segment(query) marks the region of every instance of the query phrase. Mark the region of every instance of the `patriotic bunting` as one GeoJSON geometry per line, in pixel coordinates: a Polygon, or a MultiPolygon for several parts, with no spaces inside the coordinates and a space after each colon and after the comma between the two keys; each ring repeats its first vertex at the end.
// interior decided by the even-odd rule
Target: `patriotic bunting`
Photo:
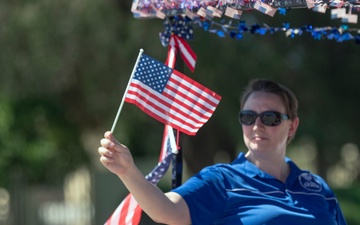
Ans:
{"type": "Polygon", "coordinates": [[[347,25],[359,24],[358,15],[360,12],[360,0],[331,0],[327,1],[309,0],[289,0],[285,1],[281,0],[226,0],[222,1],[214,0],[178,0],[172,1],[172,4],[166,4],[166,0],[133,0],[132,12],[136,18],[146,17],[148,18],[155,17],[159,10],[167,16],[164,18],[165,36],[160,35],[161,41],[165,47],[170,39],[170,33],[190,41],[193,36],[193,27],[203,28],[205,31],[216,34],[220,37],[228,37],[239,40],[243,39],[246,33],[261,35],[283,32],[285,36],[293,38],[308,32],[315,40],[322,40],[326,39],[341,42],[355,40],[355,43],[360,44],[360,28],[350,27],[347,25]],[[236,22],[236,20],[240,20],[244,12],[251,13],[255,11],[263,13],[273,17],[276,13],[285,16],[288,9],[306,8],[310,10],[324,14],[331,9],[331,19],[337,19],[342,23],[339,27],[330,26],[318,27],[311,24],[306,24],[299,27],[290,27],[289,22],[282,22],[282,26],[270,26],[268,24],[255,24],[245,27],[241,25],[247,21],[243,20],[236,22]],[[167,31],[171,23],[171,32],[167,31]],[[224,19],[222,15],[227,16],[224,19]],[[186,21],[180,23],[177,21],[186,21]],[[220,20],[216,19],[221,16],[220,20]]]}

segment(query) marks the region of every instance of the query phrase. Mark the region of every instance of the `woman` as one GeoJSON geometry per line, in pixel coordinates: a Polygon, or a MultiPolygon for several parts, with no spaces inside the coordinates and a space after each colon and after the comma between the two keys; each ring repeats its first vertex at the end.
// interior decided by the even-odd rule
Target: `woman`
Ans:
{"type": "Polygon", "coordinates": [[[192,177],[181,186],[165,194],[161,190],[149,183],[135,165],[129,149],[117,141],[110,132],[105,132],[105,138],[101,140],[101,146],[98,150],[101,156],[100,160],[104,166],[117,175],[139,203],[142,208],[154,221],[165,224],[198,224],[205,225],[209,224],[274,225],[347,225],[333,192],[321,177],[299,169],[286,155],[286,146],[294,136],[299,124],[297,113],[298,104],[295,95],[287,88],[270,80],[258,79],[250,82],[241,99],[241,109],[239,115],[239,120],[242,125],[244,143],[248,150],[246,154],[240,153],[237,159],[229,164],[219,164],[207,167],[192,177]]]}

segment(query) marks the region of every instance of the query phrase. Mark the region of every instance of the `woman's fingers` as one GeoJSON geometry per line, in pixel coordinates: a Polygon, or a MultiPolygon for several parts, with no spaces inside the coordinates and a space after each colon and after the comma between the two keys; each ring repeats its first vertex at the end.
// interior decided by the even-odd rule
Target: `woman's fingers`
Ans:
{"type": "Polygon", "coordinates": [[[115,143],[119,143],[113,135],[112,132],[108,131],[106,133],[105,131],[104,137],[105,139],[109,139],[111,141],[115,143]]]}
{"type": "Polygon", "coordinates": [[[106,148],[102,147],[100,147],[99,146],[98,151],[101,156],[105,156],[110,158],[111,156],[112,158],[114,153],[106,148]]]}
{"type": "Polygon", "coordinates": [[[100,145],[101,145],[98,149],[98,151],[100,155],[100,162],[108,169],[112,172],[118,175],[125,173],[127,168],[132,165],[133,165],[133,160],[130,152],[128,148],[124,145],[117,141],[111,132],[107,131],[108,132],[105,132],[104,136],[105,137],[100,140],[100,145]]]}
{"type": "Polygon", "coordinates": [[[100,160],[101,163],[105,166],[109,165],[109,164],[114,162],[113,155],[114,153],[106,148],[102,147],[99,147],[98,150],[99,154],[101,155],[100,160]]]}
{"type": "Polygon", "coordinates": [[[128,147],[122,144],[118,141],[117,140],[110,131],[107,131],[104,136],[104,137],[100,142],[103,147],[108,149],[111,150],[121,152],[128,147]]]}
{"type": "Polygon", "coordinates": [[[104,138],[102,139],[101,139],[100,143],[103,148],[112,149],[115,145],[115,143],[108,139],[104,138]]]}
{"type": "Polygon", "coordinates": [[[100,158],[100,162],[105,166],[106,166],[113,162],[114,160],[112,158],[104,157],[106,156],[101,156],[100,158]]]}

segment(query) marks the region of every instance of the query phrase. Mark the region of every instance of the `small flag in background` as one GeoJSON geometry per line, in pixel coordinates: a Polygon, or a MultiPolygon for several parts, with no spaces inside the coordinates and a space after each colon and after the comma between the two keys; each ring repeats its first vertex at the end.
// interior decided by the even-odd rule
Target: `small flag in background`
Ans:
{"type": "Polygon", "coordinates": [[[267,4],[262,2],[263,1],[257,0],[254,5],[253,7],[259,11],[272,17],[274,16],[277,10],[278,9],[274,8],[267,4]]]}
{"type": "MultiPolygon", "coordinates": [[[[169,125],[165,125],[163,138],[158,165],[147,175],[144,177],[155,186],[166,173],[170,165],[172,158],[173,154],[177,154],[177,147],[175,141],[173,130],[169,125]]],[[[110,217],[106,222],[105,225],[138,225],[141,218],[142,210],[130,192],[126,197],[120,204],[110,217]]]]}
{"type": "Polygon", "coordinates": [[[134,104],[146,113],[163,123],[171,126],[171,127],[189,135],[195,135],[198,130],[209,120],[219,103],[221,97],[214,92],[181,73],[146,55],[142,54],[133,76],[128,90],[125,97],[126,102],[134,104]]]}

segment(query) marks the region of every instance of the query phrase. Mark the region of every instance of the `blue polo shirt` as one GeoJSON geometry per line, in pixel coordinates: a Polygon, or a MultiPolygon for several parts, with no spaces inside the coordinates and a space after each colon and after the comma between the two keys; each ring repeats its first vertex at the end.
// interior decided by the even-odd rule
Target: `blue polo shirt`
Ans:
{"type": "Polygon", "coordinates": [[[227,224],[228,225],[346,225],[346,222],[340,209],[339,204],[333,192],[322,178],[307,171],[301,170],[288,158],[286,160],[290,167],[291,171],[285,183],[262,171],[252,163],[246,159],[244,154],[240,153],[238,158],[230,164],[218,164],[205,168],[197,174],[192,177],[181,186],[171,191],[181,194],[190,209],[191,220],[193,225],[227,224]]]}

